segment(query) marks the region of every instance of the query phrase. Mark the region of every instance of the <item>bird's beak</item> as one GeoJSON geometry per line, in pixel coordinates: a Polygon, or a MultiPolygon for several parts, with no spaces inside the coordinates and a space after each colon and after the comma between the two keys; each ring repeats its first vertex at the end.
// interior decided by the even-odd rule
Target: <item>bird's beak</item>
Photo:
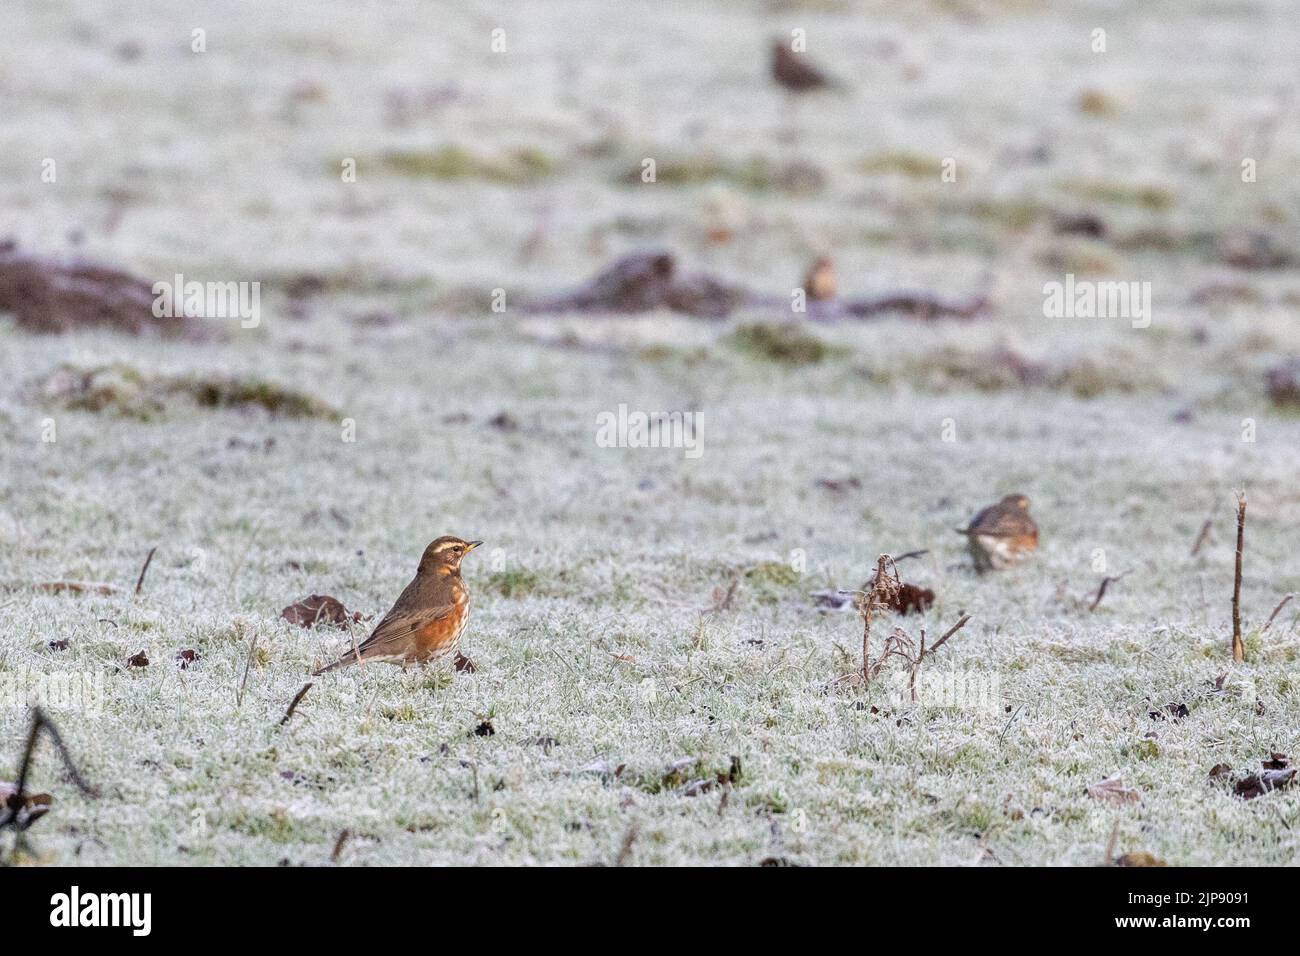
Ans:
{"type": "Polygon", "coordinates": [[[466,553],[475,549],[484,543],[481,541],[471,541],[467,543],[466,553]]]}

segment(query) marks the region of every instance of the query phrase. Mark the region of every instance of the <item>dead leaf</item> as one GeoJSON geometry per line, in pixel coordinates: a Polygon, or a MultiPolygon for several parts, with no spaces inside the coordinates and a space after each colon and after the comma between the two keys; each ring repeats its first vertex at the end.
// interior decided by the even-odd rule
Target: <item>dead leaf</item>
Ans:
{"type": "Polygon", "coordinates": [[[1236,783],[1234,790],[1235,795],[1247,800],[1257,798],[1271,791],[1292,786],[1296,775],[1296,769],[1263,770],[1257,774],[1251,774],[1236,783]]]}
{"type": "Polygon", "coordinates": [[[34,584],[35,589],[49,593],[92,593],[104,595],[111,595],[119,593],[121,589],[114,585],[102,582],[76,581],[53,581],[34,584]]]}
{"type": "Polygon", "coordinates": [[[1141,802],[1141,797],[1138,791],[1133,788],[1125,787],[1121,777],[1110,777],[1092,785],[1087,788],[1087,793],[1092,798],[1108,802],[1123,804],[1141,802]]]}
{"type": "Polygon", "coordinates": [[[16,825],[19,830],[24,830],[50,810],[53,797],[47,793],[24,793],[21,800],[18,795],[18,789],[15,783],[0,781],[0,805],[11,811],[16,811],[16,825]]]}
{"type": "Polygon", "coordinates": [[[69,648],[71,642],[67,639],[49,640],[48,645],[51,650],[61,651],[69,648]]]}
{"type": "Polygon", "coordinates": [[[1287,769],[1290,765],[1289,759],[1286,754],[1276,752],[1272,752],[1269,759],[1262,761],[1262,768],[1269,770],[1278,770],[1287,769]]]}
{"type": "Polygon", "coordinates": [[[330,596],[313,594],[308,597],[283,609],[280,617],[290,623],[306,628],[312,627],[319,623],[334,625],[343,625],[360,622],[362,618],[359,613],[349,612],[341,602],[330,596]]]}
{"type": "Polygon", "coordinates": [[[1166,713],[1170,714],[1173,721],[1175,722],[1189,715],[1189,708],[1183,703],[1170,702],[1161,710],[1154,710],[1149,712],[1149,718],[1155,720],[1162,720],[1166,719],[1166,713]]]}
{"type": "Polygon", "coordinates": [[[904,582],[889,599],[889,607],[897,613],[905,615],[914,610],[918,613],[922,613],[932,605],[935,599],[935,594],[933,590],[918,587],[904,582]]]}
{"type": "Polygon", "coordinates": [[[175,660],[178,666],[182,669],[188,669],[190,665],[196,662],[199,658],[197,652],[192,649],[182,649],[176,653],[175,660]]]}
{"type": "Polygon", "coordinates": [[[149,666],[150,662],[145,652],[141,651],[127,659],[128,666],[141,668],[149,666]]]}
{"type": "Polygon", "coordinates": [[[490,720],[484,720],[473,730],[473,735],[483,737],[495,735],[496,731],[490,720]]]}
{"type": "Polygon", "coordinates": [[[1209,772],[1209,777],[1213,779],[1221,777],[1230,773],[1232,769],[1231,765],[1224,763],[1218,763],[1209,772]]]}

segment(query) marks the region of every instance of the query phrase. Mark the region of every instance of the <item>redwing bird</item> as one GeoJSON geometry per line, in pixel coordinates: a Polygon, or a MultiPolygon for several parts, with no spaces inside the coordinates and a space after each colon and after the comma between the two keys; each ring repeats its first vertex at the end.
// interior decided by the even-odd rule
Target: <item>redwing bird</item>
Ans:
{"type": "Polygon", "coordinates": [[[781,38],[774,38],[771,43],[771,74],[774,80],[786,89],[796,92],[807,92],[815,90],[836,87],[840,84],[806,60],[803,54],[794,52],[787,41],[781,38]]]}
{"type": "Polygon", "coordinates": [[[434,663],[454,656],[457,670],[473,670],[473,663],[459,653],[459,644],[469,618],[470,596],[460,574],[460,565],[464,556],[480,545],[482,541],[466,541],[453,536],[443,536],[430,543],[423,553],[415,576],[368,638],[337,661],[314,672],[316,676],[359,661],[383,661],[395,663],[434,663]]]}
{"type": "Polygon", "coordinates": [[[966,535],[977,571],[1004,569],[1019,562],[1038,545],[1038,530],[1028,511],[1030,503],[1028,498],[1021,494],[1008,494],[998,503],[983,509],[974,517],[967,529],[958,529],[959,533],[966,535]]]}

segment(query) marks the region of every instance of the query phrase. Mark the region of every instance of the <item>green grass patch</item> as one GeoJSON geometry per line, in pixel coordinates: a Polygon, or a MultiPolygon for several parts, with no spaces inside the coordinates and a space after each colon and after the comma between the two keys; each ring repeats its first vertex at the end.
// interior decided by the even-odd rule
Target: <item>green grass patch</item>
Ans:
{"type": "Polygon", "coordinates": [[[41,383],[39,391],[42,401],[70,410],[104,413],[146,421],[164,417],[178,405],[215,409],[261,409],[275,417],[337,419],[340,413],[326,402],[304,392],[270,381],[251,377],[192,374],[181,376],[151,374],[121,362],[88,367],[64,363],[55,368],[41,383]]]}
{"type": "Polygon", "coordinates": [[[556,166],[552,159],[541,151],[534,148],[516,148],[499,155],[486,156],[457,145],[446,145],[432,150],[408,150],[387,152],[380,159],[380,166],[391,173],[408,177],[441,180],[457,180],[468,179],[515,185],[529,185],[556,174],[556,166]]]}
{"type": "Polygon", "coordinates": [[[520,598],[536,591],[542,582],[540,576],[531,571],[515,569],[506,571],[492,572],[489,576],[487,583],[487,588],[506,598],[520,598]]]}
{"type": "Polygon", "coordinates": [[[844,354],[844,350],[830,345],[795,323],[753,323],[740,326],[729,337],[730,343],[739,350],[755,358],[791,366],[801,366],[821,363],[833,355],[844,354]]]}

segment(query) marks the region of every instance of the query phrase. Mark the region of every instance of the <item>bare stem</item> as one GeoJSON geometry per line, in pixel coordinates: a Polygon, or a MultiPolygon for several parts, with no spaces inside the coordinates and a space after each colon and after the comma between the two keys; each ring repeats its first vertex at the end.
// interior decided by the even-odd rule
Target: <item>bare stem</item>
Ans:
{"type": "Polygon", "coordinates": [[[1267,632],[1282,609],[1288,603],[1293,599],[1294,594],[1287,594],[1275,608],[1261,631],[1261,634],[1267,632]]]}
{"type": "Polygon", "coordinates": [[[309,682],[302,687],[293,698],[288,707],[280,722],[281,727],[287,723],[294,713],[296,709],[307,693],[312,688],[313,683],[309,682]]]}
{"type": "Polygon", "coordinates": [[[1240,598],[1241,593],[1244,544],[1244,532],[1247,503],[1244,493],[1239,493],[1237,513],[1237,543],[1236,547],[1234,585],[1232,604],[1233,627],[1232,650],[1233,662],[1238,663],[1244,662],[1244,644],[1241,631],[1240,598]]]}
{"type": "Polygon", "coordinates": [[[149,550],[141,570],[135,587],[134,594],[137,598],[140,595],[147,572],[151,564],[157,550],[156,546],[149,550]]]}
{"type": "Polygon", "coordinates": [[[1104,577],[1100,584],[1099,588],[1089,608],[1090,612],[1095,611],[1101,602],[1110,584],[1115,583],[1121,580],[1131,572],[1126,571],[1118,575],[1104,577]]]}

